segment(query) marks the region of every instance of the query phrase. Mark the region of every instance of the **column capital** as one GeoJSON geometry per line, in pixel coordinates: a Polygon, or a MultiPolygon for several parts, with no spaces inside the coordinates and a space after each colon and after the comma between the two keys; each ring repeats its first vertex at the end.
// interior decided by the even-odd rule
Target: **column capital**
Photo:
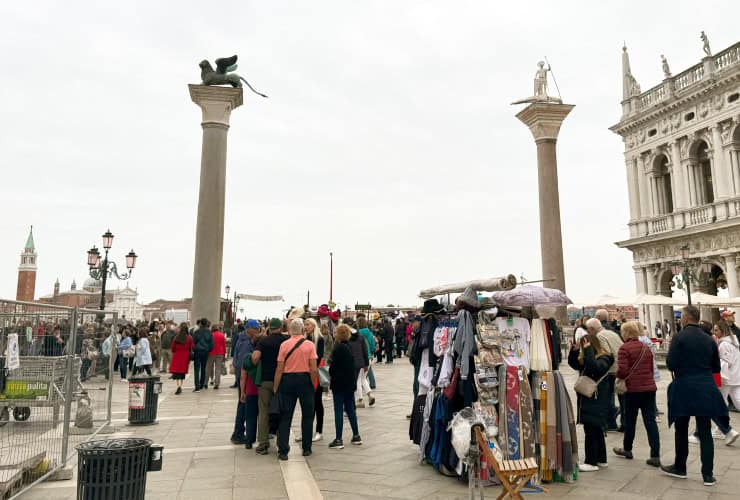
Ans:
{"type": "Polygon", "coordinates": [[[202,126],[212,125],[229,127],[230,112],[243,104],[243,89],[237,88],[188,84],[189,90],[192,101],[196,103],[202,110],[202,126]]]}
{"type": "Polygon", "coordinates": [[[565,104],[545,102],[536,102],[531,104],[516,114],[516,117],[526,125],[530,130],[534,138],[535,142],[546,141],[556,141],[563,121],[575,106],[565,104]]]}

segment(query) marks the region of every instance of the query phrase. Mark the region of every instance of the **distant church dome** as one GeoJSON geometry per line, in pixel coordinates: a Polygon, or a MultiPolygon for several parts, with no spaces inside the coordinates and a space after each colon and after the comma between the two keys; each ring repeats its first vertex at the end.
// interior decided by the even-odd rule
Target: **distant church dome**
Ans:
{"type": "Polygon", "coordinates": [[[83,284],[83,289],[89,291],[97,291],[101,289],[102,289],[102,282],[101,280],[97,280],[91,277],[87,279],[86,279],[83,284]]]}

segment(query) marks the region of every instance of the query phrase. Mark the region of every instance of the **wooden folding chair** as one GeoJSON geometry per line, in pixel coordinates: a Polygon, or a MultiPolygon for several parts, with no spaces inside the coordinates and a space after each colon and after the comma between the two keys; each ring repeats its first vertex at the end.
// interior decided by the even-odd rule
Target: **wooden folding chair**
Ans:
{"type": "Polygon", "coordinates": [[[498,477],[502,483],[504,489],[496,500],[502,500],[506,498],[523,500],[523,496],[519,492],[526,484],[538,471],[538,464],[534,458],[530,458],[514,460],[509,460],[497,459],[495,455],[489,447],[489,443],[487,439],[481,431],[480,427],[475,427],[475,431],[478,444],[498,477]]]}

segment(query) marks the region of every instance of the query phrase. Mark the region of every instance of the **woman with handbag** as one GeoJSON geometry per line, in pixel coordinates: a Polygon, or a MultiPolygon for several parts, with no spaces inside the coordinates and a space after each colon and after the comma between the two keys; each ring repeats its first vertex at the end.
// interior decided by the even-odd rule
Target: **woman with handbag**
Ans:
{"type": "Polygon", "coordinates": [[[335,429],[335,439],[329,444],[329,448],[336,450],[344,448],[343,439],[343,412],[347,415],[352,431],[351,445],[361,445],[362,441],[359,432],[354,394],[355,393],[358,368],[355,363],[356,357],[353,353],[349,343],[351,332],[350,328],[344,324],[338,326],[335,332],[335,341],[331,364],[329,368],[330,374],[330,386],[333,398],[335,429]]]}
{"type": "Polygon", "coordinates": [[[622,324],[621,332],[624,342],[619,350],[618,357],[617,382],[615,387],[617,394],[624,394],[625,409],[623,418],[624,434],[622,448],[617,447],[612,450],[616,455],[628,459],[633,459],[632,451],[635,434],[638,411],[642,413],[643,422],[646,428],[650,450],[650,457],[646,462],[649,466],[660,467],[660,438],[656,418],[656,397],[657,387],[654,379],[652,350],[639,340],[642,333],[642,327],[636,320],[622,324]]]}
{"type": "Polygon", "coordinates": [[[583,424],[585,437],[584,442],[585,455],[584,462],[579,465],[579,470],[584,472],[598,471],[600,467],[607,467],[607,460],[605,434],[609,412],[608,383],[606,379],[609,369],[614,362],[614,358],[604,348],[595,333],[601,327],[598,319],[593,318],[588,321],[587,328],[588,333],[584,336],[577,338],[569,354],[568,363],[573,369],[578,370],[580,375],[575,386],[577,394],[578,418],[577,422],[583,424]]]}

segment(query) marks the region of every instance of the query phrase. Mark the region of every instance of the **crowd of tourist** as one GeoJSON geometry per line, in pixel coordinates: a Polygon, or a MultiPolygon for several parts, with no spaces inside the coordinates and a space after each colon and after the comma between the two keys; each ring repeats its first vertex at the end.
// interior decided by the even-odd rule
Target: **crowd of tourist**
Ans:
{"type": "Polygon", "coordinates": [[[637,416],[640,412],[646,429],[650,453],[646,463],[673,477],[686,479],[689,443],[699,444],[703,483],[708,486],[714,485],[714,439],[724,439],[727,446],[733,445],[740,435],[729,423],[728,398],[737,406],[740,402],[740,331],[735,324],[734,312],[726,311],[715,325],[700,320],[700,312],[695,306],[682,308],[680,322],[672,336],[665,363],[673,378],[668,388],[668,425],[674,427],[674,462],[663,466],[660,460],[660,437],[657,424],[658,410],[656,402],[657,382],[660,376],[654,354],[654,343],[649,339],[647,328],[636,321],[625,322],[619,325],[619,335],[607,321],[606,310],[597,311],[596,318],[585,318],[575,330],[573,345],[568,358],[569,366],[596,383],[594,395],[578,393],[578,422],[585,428],[584,461],[578,468],[584,472],[593,472],[608,465],[604,433],[611,431],[624,432],[623,446],[614,448],[612,453],[625,459],[632,459],[637,416]],[[689,421],[692,416],[696,422],[696,431],[689,437],[689,421]],[[614,404],[615,393],[618,397],[619,407],[614,404]],[[621,425],[617,426],[617,416],[621,425]]]}

